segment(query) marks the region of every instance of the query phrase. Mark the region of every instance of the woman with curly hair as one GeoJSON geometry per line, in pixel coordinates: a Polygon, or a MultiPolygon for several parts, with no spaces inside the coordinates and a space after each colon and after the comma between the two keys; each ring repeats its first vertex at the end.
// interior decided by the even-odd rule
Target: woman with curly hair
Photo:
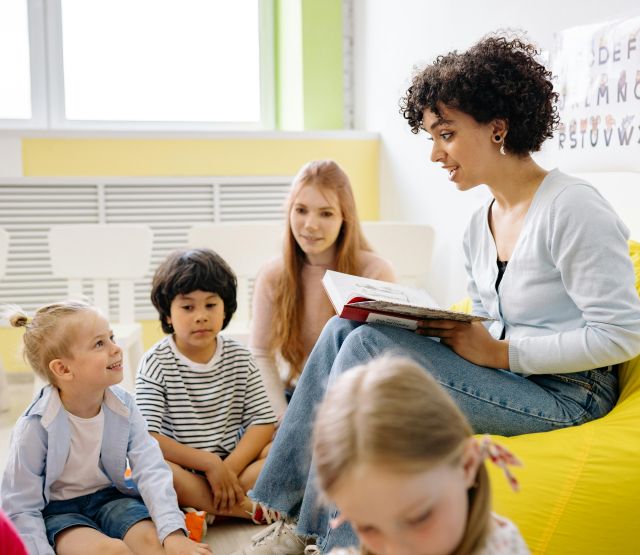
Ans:
{"type": "Polygon", "coordinates": [[[640,353],[640,301],[634,288],[634,275],[627,247],[628,230],[610,206],[590,184],[560,172],[543,170],[531,157],[551,135],[558,120],[550,73],[536,59],[536,49],[522,40],[488,36],[464,52],[449,52],[416,74],[400,106],[414,133],[424,131],[432,142],[431,161],[439,163],[459,190],[468,190],[485,183],[493,197],[472,216],[463,239],[473,312],[493,319],[488,324],[441,321],[420,322],[417,332],[381,325],[363,325],[334,318],[325,327],[309,359],[258,482],[250,496],[286,517],[241,553],[303,553],[307,543],[315,542],[320,553],[357,542],[349,525],[331,529],[331,512],[318,507],[315,475],[308,451],[314,408],[337,375],[389,351],[397,351],[421,364],[448,392],[466,416],[475,432],[510,436],[577,425],[602,416],[612,408],[618,395],[615,365],[640,353]]]}

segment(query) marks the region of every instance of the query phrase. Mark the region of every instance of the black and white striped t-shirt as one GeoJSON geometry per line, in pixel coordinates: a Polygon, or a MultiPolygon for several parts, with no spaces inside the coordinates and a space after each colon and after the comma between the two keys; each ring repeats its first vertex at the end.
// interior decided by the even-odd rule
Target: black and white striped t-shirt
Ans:
{"type": "Polygon", "coordinates": [[[138,370],[136,381],[136,403],[148,424],[149,431],[163,434],[185,445],[217,454],[224,458],[235,448],[243,431],[251,425],[276,423],[276,417],[271,407],[258,369],[247,348],[238,342],[218,335],[217,348],[211,360],[205,364],[194,363],[179,352],[171,336],[166,337],[153,346],[143,357],[138,370]]]}

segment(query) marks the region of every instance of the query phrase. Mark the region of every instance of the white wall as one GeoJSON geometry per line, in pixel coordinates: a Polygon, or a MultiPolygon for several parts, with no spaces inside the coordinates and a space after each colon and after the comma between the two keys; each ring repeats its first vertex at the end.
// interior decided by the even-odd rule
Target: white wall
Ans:
{"type": "MultiPolygon", "coordinates": [[[[438,55],[454,49],[463,50],[487,33],[506,28],[527,30],[530,39],[546,50],[552,48],[554,33],[569,27],[640,14],[638,0],[539,0],[535,1],[475,0],[440,1],[428,0],[355,0],[354,14],[355,128],[381,133],[381,218],[386,219],[429,223],[437,229],[430,292],[445,306],[465,295],[466,286],[461,245],[464,227],[472,211],[488,194],[485,187],[461,193],[447,180],[445,172],[429,161],[430,144],[424,134],[412,136],[409,126],[399,113],[398,102],[406,90],[414,67],[421,67],[430,62],[438,55]]],[[[539,158],[547,168],[555,165],[552,157],[547,154],[539,158]]],[[[640,206],[640,174],[638,192],[634,200],[636,206],[640,206]]]]}
{"type": "Polygon", "coordinates": [[[22,165],[21,142],[20,137],[0,137],[0,177],[18,177],[22,176],[22,165]]]}

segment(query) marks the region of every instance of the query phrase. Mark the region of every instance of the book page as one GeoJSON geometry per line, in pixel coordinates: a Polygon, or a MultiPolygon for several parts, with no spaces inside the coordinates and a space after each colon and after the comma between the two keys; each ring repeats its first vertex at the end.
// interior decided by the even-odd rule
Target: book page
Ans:
{"type": "Polygon", "coordinates": [[[339,298],[341,304],[347,304],[353,299],[358,298],[382,301],[387,301],[404,305],[414,305],[435,308],[439,308],[437,303],[425,290],[393,283],[356,276],[328,270],[323,279],[323,283],[332,300],[339,298]]]}

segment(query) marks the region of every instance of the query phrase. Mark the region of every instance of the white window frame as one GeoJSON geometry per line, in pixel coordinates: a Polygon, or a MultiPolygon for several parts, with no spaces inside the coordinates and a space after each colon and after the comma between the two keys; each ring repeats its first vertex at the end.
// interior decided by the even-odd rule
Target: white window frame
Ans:
{"type": "Polygon", "coordinates": [[[274,16],[274,0],[259,0],[260,18],[259,27],[261,122],[172,122],[154,121],[150,122],[69,120],[65,116],[63,60],[62,49],[61,0],[28,0],[31,77],[31,92],[32,118],[21,120],[0,119],[0,129],[27,129],[65,131],[71,130],[122,131],[237,131],[274,130],[275,124],[274,32],[273,28],[274,16]]]}
{"type": "Polygon", "coordinates": [[[5,130],[42,129],[48,126],[46,59],[44,10],[44,0],[27,0],[30,60],[31,96],[31,118],[22,118],[18,119],[0,118],[0,129],[5,130]]]}

